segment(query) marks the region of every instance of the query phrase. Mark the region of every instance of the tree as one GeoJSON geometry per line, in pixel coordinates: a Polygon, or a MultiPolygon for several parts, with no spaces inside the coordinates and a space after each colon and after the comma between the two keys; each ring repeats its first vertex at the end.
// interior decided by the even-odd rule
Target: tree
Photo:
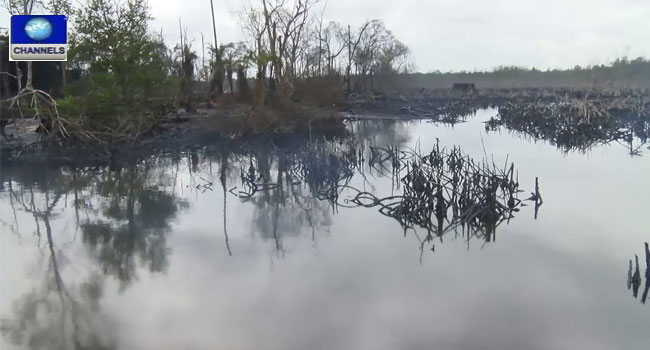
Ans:
{"type": "MultiPolygon", "coordinates": [[[[220,57],[231,94],[234,90],[233,73],[237,71],[239,66],[245,65],[244,61],[246,61],[246,55],[248,51],[246,44],[243,42],[232,43],[232,42],[220,46],[217,56],[220,57]]],[[[209,49],[214,52],[214,47],[209,49]]]]}
{"type": "Polygon", "coordinates": [[[246,8],[240,17],[244,31],[248,34],[252,48],[252,60],[257,62],[256,95],[254,102],[257,107],[263,106],[265,93],[264,92],[267,67],[269,68],[270,86],[271,90],[277,90],[277,95],[282,105],[289,103],[293,88],[293,84],[296,77],[296,68],[299,64],[298,59],[303,51],[305,53],[310,40],[305,40],[308,31],[307,27],[310,11],[319,0],[297,0],[293,1],[277,0],[261,0],[261,9],[254,7],[246,8]]]}
{"type": "Polygon", "coordinates": [[[254,107],[259,110],[264,107],[265,93],[265,87],[266,67],[271,58],[268,53],[265,38],[266,27],[261,10],[251,7],[243,10],[240,14],[240,22],[245,35],[247,35],[251,44],[248,46],[252,47],[247,54],[247,58],[250,62],[254,62],[257,67],[255,88],[253,102],[254,107]]]}
{"type": "Polygon", "coordinates": [[[377,74],[383,74],[406,73],[408,69],[408,59],[409,49],[402,43],[396,39],[392,39],[381,49],[377,58],[375,69],[377,74]]]}
{"type": "Polygon", "coordinates": [[[138,0],[128,0],[124,2],[117,0],[90,0],[78,11],[75,29],[77,33],[75,46],[73,50],[73,58],[82,66],[88,69],[91,80],[96,77],[104,80],[105,86],[114,84],[119,87],[122,101],[134,100],[134,98],[146,96],[156,84],[161,82],[165,77],[164,63],[158,54],[160,45],[148,32],[148,23],[151,18],[147,2],[138,0]]]}
{"type": "MultiPolygon", "coordinates": [[[[223,72],[221,59],[219,56],[215,56],[217,69],[214,71],[215,75],[213,78],[213,82],[216,82],[217,93],[220,95],[223,94],[223,72]]],[[[216,24],[214,10],[214,5],[212,0],[210,0],[212,20],[213,31],[214,41],[214,47],[217,48],[218,44],[216,28],[216,24]]],[[[210,95],[213,95],[214,90],[210,90],[210,95]]],[[[212,83],[210,86],[212,87],[212,83]]]]}
{"type": "MultiPolygon", "coordinates": [[[[74,12],[74,8],[70,0],[49,0],[45,6],[48,11],[52,14],[64,15],[67,17],[68,27],[71,27],[74,12]]],[[[66,83],[66,62],[62,61],[60,64],[62,76],[62,93],[65,89],[66,83]]]]}
{"type": "Polygon", "coordinates": [[[368,77],[370,81],[370,89],[373,89],[373,75],[384,73],[397,73],[405,70],[408,66],[408,56],[409,50],[403,43],[399,42],[380,20],[373,20],[366,23],[360,30],[349,59],[354,62],[357,76],[358,76],[356,89],[362,89],[368,77]]]}
{"type": "Polygon", "coordinates": [[[312,16],[313,10],[319,0],[261,0],[261,6],[252,6],[245,9],[240,17],[241,25],[248,37],[253,61],[257,63],[257,76],[255,106],[263,106],[267,79],[269,88],[283,107],[290,104],[295,84],[300,79],[326,75],[335,77],[339,74],[343,75],[348,91],[352,90],[352,76],[356,78],[355,89],[365,88],[369,77],[371,90],[373,84],[372,75],[405,72],[409,67],[407,47],[395,38],[380,20],[367,20],[354,34],[348,25],[346,30],[342,24],[334,22],[323,25],[323,14],[312,16]]]}
{"type": "MultiPolygon", "coordinates": [[[[4,0],[4,7],[8,10],[9,14],[14,15],[28,15],[32,14],[35,9],[43,8],[43,2],[40,0],[4,0]]],[[[33,75],[32,62],[28,60],[27,65],[27,82],[26,80],[25,90],[29,91],[33,91],[33,75]]],[[[19,91],[21,90],[22,78],[22,73],[18,65],[18,62],[16,62],[16,69],[19,82],[19,91]]],[[[23,92],[21,91],[18,95],[19,95],[23,92]]]]}
{"type": "Polygon", "coordinates": [[[9,93],[9,77],[11,76],[9,73],[9,63],[8,59],[9,55],[9,36],[7,28],[0,28],[0,88],[2,89],[2,93],[0,93],[0,97],[4,97],[5,95],[9,93]]]}
{"type": "Polygon", "coordinates": [[[180,88],[181,92],[181,104],[183,104],[187,110],[191,110],[192,90],[192,84],[195,73],[194,71],[195,63],[198,57],[195,51],[193,51],[190,45],[184,42],[182,47],[176,47],[180,52],[181,61],[180,62],[181,84],[180,88]]]}
{"type": "Polygon", "coordinates": [[[319,35],[320,46],[319,44],[321,60],[319,58],[319,74],[321,74],[321,64],[322,58],[325,58],[326,75],[332,75],[335,71],[335,61],[344,51],[348,45],[348,40],[347,33],[339,22],[329,22],[327,26],[319,35]]]}
{"type": "Polygon", "coordinates": [[[302,43],[305,25],[311,8],[318,0],[298,0],[292,3],[289,3],[283,0],[262,0],[264,21],[268,42],[274,78],[278,85],[279,97],[281,103],[288,103],[293,89],[294,70],[297,50],[302,43]]]}
{"type": "Polygon", "coordinates": [[[353,45],[350,26],[348,24],[348,39],[347,43],[348,49],[348,62],[345,77],[346,75],[347,90],[349,94],[351,91],[352,65],[353,59],[355,56],[361,39],[371,22],[367,20],[360,28],[356,37],[357,38],[353,45]]]}

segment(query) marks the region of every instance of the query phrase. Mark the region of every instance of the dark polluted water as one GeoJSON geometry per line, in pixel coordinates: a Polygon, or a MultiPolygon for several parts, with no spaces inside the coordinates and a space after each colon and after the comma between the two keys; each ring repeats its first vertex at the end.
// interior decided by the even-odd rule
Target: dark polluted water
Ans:
{"type": "Polygon", "coordinates": [[[486,132],[484,124],[496,110],[482,110],[465,122],[451,126],[418,121],[362,120],[347,123],[352,134],[347,139],[297,141],[285,147],[213,144],[152,156],[135,163],[76,168],[5,166],[1,170],[0,235],[1,282],[0,286],[1,348],[72,349],[431,349],[646,349],[650,341],[649,281],[645,243],[650,241],[650,149],[613,142],[574,150],[504,129],[486,132]],[[535,193],[535,178],[539,179],[539,194],[535,193]]]}

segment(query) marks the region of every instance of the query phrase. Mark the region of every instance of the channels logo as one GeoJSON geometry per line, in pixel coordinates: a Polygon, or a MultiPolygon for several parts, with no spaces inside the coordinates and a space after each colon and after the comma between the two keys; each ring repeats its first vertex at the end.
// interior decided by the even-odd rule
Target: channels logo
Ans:
{"type": "Polygon", "coordinates": [[[10,36],[10,60],[15,61],[67,61],[67,20],[66,16],[60,15],[14,15],[11,17],[10,36]]]}

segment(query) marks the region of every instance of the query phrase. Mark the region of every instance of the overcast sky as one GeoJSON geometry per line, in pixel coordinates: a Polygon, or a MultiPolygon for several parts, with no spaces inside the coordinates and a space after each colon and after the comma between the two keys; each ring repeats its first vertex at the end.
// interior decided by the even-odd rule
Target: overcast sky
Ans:
{"type": "MultiPolygon", "coordinates": [[[[501,65],[514,65],[543,68],[607,63],[620,56],[650,56],[650,0],[425,0],[321,0],[319,11],[326,4],[325,15],[326,21],[336,21],[357,26],[366,19],[382,19],[393,33],[411,49],[413,61],[418,71],[482,70],[501,65]]],[[[158,31],[162,28],[169,44],[179,42],[178,17],[195,41],[195,48],[200,48],[201,32],[210,42],[212,37],[210,0],[150,0],[154,21],[151,28],[158,31]]],[[[214,0],[219,42],[243,40],[236,13],[248,2],[259,3],[260,0],[214,0]]]]}
{"type": "MultiPolygon", "coordinates": [[[[328,0],[325,12],[326,19],[357,26],[366,19],[382,19],[393,33],[411,49],[413,61],[419,71],[480,70],[502,65],[516,65],[543,68],[607,63],[620,56],[650,56],[650,0],[461,0],[328,0]]],[[[178,40],[178,16],[194,38],[200,47],[200,33],[203,32],[207,40],[212,37],[209,0],[150,0],[155,18],[154,27],[161,28],[171,40],[178,40]]],[[[219,41],[234,41],[243,39],[236,14],[245,4],[255,0],[214,0],[219,41]]],[[[322,0],[320,8],[326,3],[322,0]]]]}

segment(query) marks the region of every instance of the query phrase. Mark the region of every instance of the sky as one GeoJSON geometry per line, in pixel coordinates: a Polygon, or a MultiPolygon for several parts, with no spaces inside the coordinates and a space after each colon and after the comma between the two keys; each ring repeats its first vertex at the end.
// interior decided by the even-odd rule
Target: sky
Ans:
{"type": "MultiPolygon", "coordinates": [[[[570,68],[576,65],[606,64],[621,56],[650,58],[650,0],[461,0],[321,0],[317,12],[324,10],[325,21],[336,21],[356,27],[367,19],[381,19],[398,39],[405,43],[411,50],[411,59],[418,71],[425,72],[433,71],[488,70],[496,66],[511,65],[541,68],[570,68]]],[[[212,42],[210,0],[149,0],[153,14],[152,30],[162,30],[170,46],[179,41],[179,16],[195,48],[201,48],[201,32],[207,41],[212,42]]],[[[238,41],[244,38],[238,22],[238,12],[248,4],[261,0],[214,0],[218,40],[224,42],[238,41]]],[[[8,22],[2,14],[0,20],[8,22]]]]}

